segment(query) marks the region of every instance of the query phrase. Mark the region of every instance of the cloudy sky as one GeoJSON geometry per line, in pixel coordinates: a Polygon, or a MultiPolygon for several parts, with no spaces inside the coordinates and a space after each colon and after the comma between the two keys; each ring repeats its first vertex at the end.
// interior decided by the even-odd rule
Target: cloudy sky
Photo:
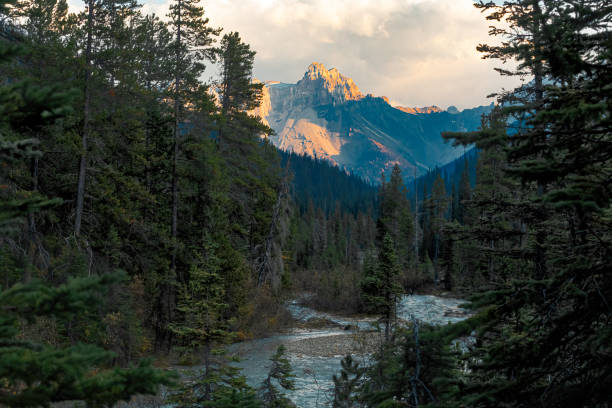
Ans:
{"type": "MultiPolygon", "coordinates": [[[[274,80],[293,83],[300,79],[311,61],[321,62],[328,68],[337,67],[342,74],[353,78],[363,93],[388,96],[393,103],[408,106],[438,105],[445,108],[452,104],[462,109],[491,102],[485,96],[504,87],[510,87],[517,82],[500,77],[492,68],[500,63],[482,60],[475,49],[478,43],[488,42],[488,24],[470,0],[203,0],[203,4],[212,24],[227,31],[236,31],[256,50],[255,75],[260,80],[274,80]]],[[[144,11],[166,15],[169,0],[144,0],[144,11]]],[[[77,0],[70,0],[70,4],[79,7],[83,4],[77,0]]],[[[214,74],[216,70],[213,66],[208,74],[214,74]]]]}

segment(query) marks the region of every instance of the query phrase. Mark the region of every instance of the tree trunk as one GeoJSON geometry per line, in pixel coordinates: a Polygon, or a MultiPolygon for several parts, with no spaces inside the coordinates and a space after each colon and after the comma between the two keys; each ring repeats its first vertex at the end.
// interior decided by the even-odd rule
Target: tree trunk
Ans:
{"type": "Polygon", "coordinates": [[[439,278],[438,262],[439,254],[439,238],[440,232],[436,232],[434,238],[435,243],[434,254],[434,283],[436,287],[438,286],[439,278]]]}
{"type": "Polygon", "coordinates": [[[178,188],[177,171],[179,147],[178,143],[180,120],[180,93],[181,79],[180,75],[181,63],[181,12],[182,1],[178,0],[177,21],[177,33],[175,71],[175,90],[174,113],[175,118],[174,129],[172,179],[172,208],[171,235],[173,242],[171,265],[171,269],[176,275],[177,238],[178,222],[178,188]]]}
{"type": "MultiPolygon", "coordinates": [[[[286,174],[280,184],[276,202],[273,211],[268,233],[262,246],[261,252],[255,259],[255,265],[257,280],[257,287],[262,287],[267,281],[271,282],[272,287],[276,289],[281,275],[283,271],[275,267],[275,257],[282,257],[282,253],[276,253],[275,248],[276,243],[277,248],[282,248],[282,242],[284,238],[284,232],[282,226],[285,208],[286,208],[289,191],[289,185],[288,174],[286,174]]],[[[280,266],[282,269],[282,262],[280,266]]]]}
{"type": "Polygon", "coordinates": [[[393,317],[393,313],[395,309],[395,300],[391,288],[392,283],[392,278],[387,272],[385,278],[385,285],[389,285],[385,290],[384,296],[386,309],[384,313],[385,325],[385,343],[389,343],[391,336],[391,326],[393,317]]]}
{"type": "Polygon", "coordinates": [[[168,325],[173,319],[174,304],[176,300],[174,286],[171,281],[175,280],[170,271],[161,284],[161,292],[157,300],[156,310],[157,316],[155,324],[155,350],[157,351],[170,352],[172,341],[172,332],[168,329],[168,325]]]}
{"type": "Polygon", "coordinates": [[[77,191],[74,229],[74,233],[77,237],[80,235],[82,220],[84,202],[87,159],[90,113],[90,88],[91,66],[91,60],[93,36],[94,0],[88,0],[87,36],[85,58],[85,74],[84,97],[83,118],[82,141],[79,169],[77,191]]]}
{"type": "Polygon", "coordinates": [[[156,335],[156,346],[160,349],[164,349],[170,351],[172,339],[172,334],[167,325],[173,321],[176,298],[176,292],[175,283],[178,279],[176,262],[178,245],[177,241],[178,237],[178,178],[177,169],[179,149],[180,101],[180,85],[181,79],[180,75],[181,63],[181,12],[182,1],[178,0],[178,10],[175,64],[174,124],[173,141],[173,157],[171,179],[171,188],[172,192],[171,207],[171,236],[172,242],[170,270],[168,276],[162,284],[162,291],[160,294],[159,320],[156,335]]]}
{"type": "MultiPolygon", "coordinates": [[[[536,60],[534,71],[535,94],[536,112],[540,109],[539,105],[543,100],[544,95],[543,86],[543,67],[540,59],[541,53],[541,44],[540,40],[541,24],[541,20],[542,12],[538,1],[536,0],[533,5],[535,10],[534,33],[533,41],[536,60]]],[[[546,234],[542,221],[546,216],[545,211],[540,211],[540,220],[536,225],[535,250],[535,269],[536,279],[543,279],[547,275],[546,258],[546,250],[545,246],[546,234]]],[[[537,197],[542,197],[546,188],[543,182],[538,181],[537,192],[537,197]]],[[[545,143],[545,137],[541,136],[540,143],[545,143]]],[[[537,125],[540,131],[544,131],[541,125],[537,125]]],[[[541,157],[541,153],[537,154],[541,157]]]]}
{"type": "MultiPolygon", "coordinates": [[[[37,237],[35,217],[33,212],[29,212],[27,222],[27,238],[29,243],[28,252],[28,259],[29,263],[24,270],[24,274],[23,279],[24,283],[30,283],[35,267],[35,258],[36,250],[38,245],[37,241],[37,237]]],[[[34,192],[38,191],[38,169],[39,159],[36,157],[31,159],[31,168],[32,190],[34,192]]]]}

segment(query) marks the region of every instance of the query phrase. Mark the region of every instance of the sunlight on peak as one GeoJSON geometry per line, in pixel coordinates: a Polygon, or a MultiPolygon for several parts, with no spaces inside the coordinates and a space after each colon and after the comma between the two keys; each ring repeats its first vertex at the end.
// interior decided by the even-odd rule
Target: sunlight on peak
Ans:
{"type": "MultiPolygon", "coordinates": [[[[479,44],[493,41],[488,37],[488,24],[470,0],[202,0],[201,4],[213,27],[224,27],[224,32],[238,31],[257,53],[254,70],[255,76],[264,80],[291,82],[300,77],[308,63],[319,60],[327,61],[330,66],[339,66],[344,75],[351,77],[365,89],[382,94],[404,106],[456,105],[466,107],[488,103],[486,95],[493,93],[499,85],[510,88],[516,85],[512,78],[500,78],[494,70],[495,62],[481,60],[475,48],[479,44]]],[[[173,0],[144,0],[143,13],[154,13],[164,19],[173,0]]],[[[69,0],[70,10],[81,11],[84,7],[84,0],[69,0]]]]}

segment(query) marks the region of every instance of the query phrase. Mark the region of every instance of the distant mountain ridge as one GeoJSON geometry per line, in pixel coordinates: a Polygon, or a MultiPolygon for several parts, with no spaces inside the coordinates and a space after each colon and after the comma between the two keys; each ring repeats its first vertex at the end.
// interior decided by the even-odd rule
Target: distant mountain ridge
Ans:
{"type": "Polygon", "coordinates": [[[271,82],[265,84],[261,106],[251,113],[258,115],[276,132],[269,138],[274,145],[283,150],[327,160],[372,182],[378,182],[381,171],[389,171],[396,163],[402,168],[406,176],[412,176],[415,170],[421,175],[430,168],[450,162],[462,154],[463,150],[444,142],[440,135],[441,131],[468,131],[477,129],[480,124],[481,115],[490,111],[491,105],[461,111],[453,110],[444,111],[436,106],[420,108],[392,107],[387,98],[363,94],[352,79],[343,75],[335,67],[329,70],[319,63],[314,63],[309,66],[301,80],[294,84],[271,82]]]}
{"type": "Polygon", "coordinates": [[[394,106],[395,108],[400,110],[406,113],[413,114],[426,114],[443,112],[444,110],[435,105],[431,106],[423,107],[422,108],[418,107],[410,107],[394,106]]]}

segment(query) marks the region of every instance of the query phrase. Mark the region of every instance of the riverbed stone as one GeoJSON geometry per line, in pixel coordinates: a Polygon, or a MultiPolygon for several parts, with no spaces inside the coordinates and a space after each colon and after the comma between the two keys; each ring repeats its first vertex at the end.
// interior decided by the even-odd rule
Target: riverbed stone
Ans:
{"type": "Polygon", "coordinates": [[[302,339],[297,341],[289,342],[285,345],[288,353],[296,354],[299,358],[301,356],[316,357],[341,357],[347,354],[360,355],[372,354],[382,345],[382,338],[380,334],[376,332],[354,332],[356,333],[302,339]]]}

